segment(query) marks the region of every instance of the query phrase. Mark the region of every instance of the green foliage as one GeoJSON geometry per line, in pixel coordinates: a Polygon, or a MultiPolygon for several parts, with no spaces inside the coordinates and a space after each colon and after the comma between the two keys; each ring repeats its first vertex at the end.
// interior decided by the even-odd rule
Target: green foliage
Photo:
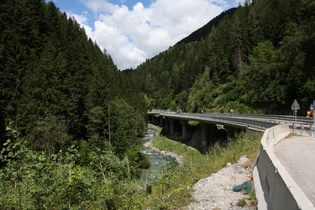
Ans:
{"type": "MultiPolygon", "coordinates": [[[[135,88],[128,87],[132,80],[123,73],[118,71],[111,58],[106,51],[102,52],[99,47],[88,38],[84,31],[75,20],[60,12],[52,2],[46,3],[42,0],[26,1],[2,1],[0,5],[1,9],[1,17],[5,23],[0,26],[1,33],[0,37],[1,43],[0,51],[1,65],[1,80],[0,84],[1,92],[0,110],[1,118],[1,134],[4,133],[5,126],[10,122],[20,133],[21,137],[35,149],[44,150],[48,153],[52,153],[69,145],[71,141],[81,139],[89,139],[96,146],[104,147],[116,131],[110,131],[111,121],[111,103],[116,100],[128,101],[130,115],[136,115],[137,128],[135,132],[141,135],[145,127],[146,108],[143,95],[135,88]]],[[[132,125],[134,119],[124,121],[132,125]]],[[[132,126],[124,126],[124,130],[132,129],[132,126]]],[[[1,135],[1,142],[5,142],[5,135],[1,135]]],[[[132,140],[137,135],[127,136],[132,140]]]]}
{"type": "Polygon", "coordinates": [[[65,146],[69,145],[71,137],[69,135],[67,131],[67,126],[65,120],[59,117],[53,116],[48,113],[44,118],[40,118],[37,122],[34,127],[31,131],[27,138],[28,139],[27,143],[28,143],[30,148],[37,150],[45,151],[48,156],[55,153],[56,151],[63,150],[65,146]]]}
{"type": "Polygon", "coordinates": [[[5,0],[0,2],[0,140],[0,165],[0,176],[1,192],[0,206],[5,209],[59,209],[68,208],[101,209],[125,209],[131,206],[141,210],[145,204],[145,197],[134,180],[138,177],[141,167],[147,163],[141,153],[136,140],[141,136],[146,128],[146,108],[144,96],[139,90],[133,78],[126,73],[118,71],[109,55],[88,38],[83,28],[73,19],[60,12],[53,2],[47,3],[43,0],[29,0],[9,1],[5,0]]]}
{"type": "Polygon", "coordinates": [[[111,125],[111,129],[113,133],[111,142],[114,145],[116,154],[123,159],[125,153],[132,144],[133,144],[134,140],[143,134],[145,127],[145,122],[144,120],[134,107],[130,105],[125,101],[121,99],[117,99],[111,103],[111,107],[110,109],[111,115],[111,119],[110,123],[111,125]]]}
{"type": "Polygon", "coordinates": [[[304,110],[311,102],[312,91],[309,85],[314,78],[315,65],[314,61],[315,51],[314,21],[315,17],[314,10],[314,3],[309,0],[288,1],[280,0],[271,1],[263,0],[251,3],[247,0],[244,5],[223,13],[208,24],[174,46],[163,52],[139,66],[133,73],[142,91],[147,94],[147,102],[151,108],[178,110],[193,112],[199,112],[200,110],[227,111],[226,103],[233,102],[235,112],[248,113],[258,109],[265,113],[287,114],[291,111],[289,107],[294,99],[299,99],[304,110]]]}
{"type": "Polygon", "coordinates": [[[209,109],[208,105],[213,99],[212,95],[211,94],[212,91],[215,87],[210,79],[210,70],[211,69],[207,68],[206,69],[202,75],[199,75],[191,89],[191,91],[188,97],[187,106],[187,111],[190,112],[194,112],[209,109]]]}
{"type": "Polygon", "coordinates": [[[237,205],[242,207],[246,205],[246,200],[244,199],[242,199],[238,201],[237,204],[237,205]]]}
{"type": "Polygon", "coordinates": [[[200,123],[197,121],[188,121],[188,124],[191,126],[196,126],[200,123]]]}
{"type": "Polygon", "coordinates": [[[227,103],[226,103],[224,107],[224,108],[230,112],[234,112],[242,114],[249,114],[257,112],[256,113],[258,112],[254,110],[242,103],[240,103],[237,101],[231,101],[227,103]]]}
{"type": "MultiPolygon", "coordinates": [[[[89,39],[78,23],[59,11],[53,3],[41,0],[17,1],[2,0],[0,4],[0,125],[1,167],[0,171],[1,193],[0,206],[7,209],[60,209],[65,208],[108,209],[147,208],[147,199],[144,191],[132,180],[138,176],[140,168],[147,164],[139,150],[136,139],[143,134],[146,127],[146,108],[172,109],[179,112],[184,111],[214,110],[224,112],[232,110],[241,113],[251,113],[260,108],[264,112],[286,113],[293,99],[301,100],[301,107],[308,106],[314,95],[315,19],[314,0],[298,0],[254,1],[222,14],[200,31],[139,66],[135,71],[119,72],[108,54],[89,39]]],[[[189,187],[197,180],[212,173],[241,155],[257,149],[257,143],[246,136],[241,136],[238,141],[231,141],[227,149],[214,144],[206,157],[188,148],[171,143],[159,143],[161,148],[173,150],[185,158],[183,167],[170,173],[167,169],[158,181],[149,200],[151,207],[176,208],[190,201],[189,187]]]]}
{"type": "Polygon", "coordinates": [[[98,147],[106,149],[106,145],[105,147],[106,141],[106,135],[105,126],[104,126],[106,122],[106,116],[103,108],[99,106],[95,106],[97,107],[93,107],[88,113],[88,123],[86,126],[88,135],[92,145],[93,144],[95,145],[93,146],[98,146],[98,147]]]}
{"type": "Polygon", "coordinates": [[[148,168],[148,161],[145,160],[147,159],[141,159],[143,158],[143,154],[140,152],[138,147],[134,145],[130,146],[126,152],[125,161],[128,165],[127,169],[128,167],[127,175],[130,177],[139,177],[141,174],[141,169],[145,164],[148,168]]]}
{"type": "Polygon", "coordinates": [[[131,178],[128,173],[130,167],[133,174],[132,162],[136,160],[130,156],[128,164],[125,160],[122,161],[111,152],[91,152],[89,162],[86,166],[77,165],[74,161],[81,157],[74,145],[65,151],[47,156],[44,152],[36,152],[29,149],[24,145],[18,142],[13,144],[9,139],[5,144],[5,148],[1,151],[0,160],[6,162],[6,167],[0,169],[1,194],[0,205],[4,208],[35,209],[51,209],[74,208],[81,208],[96,209],[100,208],[111,209],[123,209],[131,206],[135,208],[143,208],[145,201],[144,191],[140,190],[136,183],[125,178],[131,178]]]}
{"type": "Polygon", "coordinates": [[[210,147],[207,154],[203,155],[198,151],[178,142],[170,140],[165,137],[158,135],[153,140],[153,145],[161,150],[173,152],[179,155],[183,161],[183,165],[180,167],[174,168],[170,170],[169,169],[159,176],[152,190],[153,190],[149,204],[150,207],[156,207],[166,209],[178,209],[189,204],[192,200],[190,187],[200,179],[204,178],[216,172],[223,167],[225,167],[227,163],[233,163],[238,160],[241,156],[245,155],[254,161],[257,157],[257,153],[260,145],[261,133],[255,132],[249,134],[241,133],[234,139],[229,140],[227,147],[223,147],[218,143],[210,147]]]}

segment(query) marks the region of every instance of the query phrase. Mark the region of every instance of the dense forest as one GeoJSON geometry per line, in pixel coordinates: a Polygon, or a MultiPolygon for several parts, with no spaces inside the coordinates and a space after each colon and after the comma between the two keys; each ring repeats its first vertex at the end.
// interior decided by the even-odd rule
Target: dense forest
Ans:
{"type": "MultiPolygon", "coordinates": [[[[315,0],[246,0],[243,6],[226,11],[203,27],[160,54],[142,64],[135,70],[119,71],[106,51],[102,51],[87,35],[77,22],[60,11],[53,3],[42,0],[0,0],[0,194],[0,206],[5,209],[79,209],[127,209],[131,207],[137,209],[145,208],[150,198],[137,182],[142,167],[147,167],[145,156],[139,152],[139,139],[147,128],[146,112],[148,108],[166,109],[189,112],[210,111],[249,113],[290,113],[290,106],[295,98],[299,101],[302,109],[306,109],[315,97],[315,0]]],[[[172,177],[167,174],[161,180],[162,191],[171,184],[165,182],[172,177]]],[[[163,192],[160,201],[164,201],[163,192]]]]}
{"type": "Polygon", "coordinates": [[[200,110],[226,112],[231,110],[241,113],[267,113],[290,114],[292,102],[296,99],[301,103],[301,115],[306,115],[306,110],[315,98],[315,2],[311,0],[247,0],[243,6],[224,12],[206,25],[172,47],[139,66],[134,72],[134,80],[139,82],[140,88],[147,96],[147,106],[152,109],[168,109],[176,111],[193,112],[200,112],[200,110]]]}
{"type": "MultiPolygon", "coordinates": [[[[43,0],[1,0],[0,5],[0,125],[1,136],[0,203],[1,208],[14,209],[41,209],[49,207],[51,209],[73,206],[87,202],[97,202],[95,197],[100,191],[113,190],[120,186],[113,181],[137,178],[141,172],[141,161],[145,156],[139,151],[138,138],[142,136],[146,128],[146,110],[144,97],[125,73],[118,71],[109,54],[102,50],[89,38],[81,27],[75,20],[60,12],[52,2],[47,3],[43,0]],[[113,183],[99,184],[106,177],[112,177],[113,183]]],[[[98,198],[103,201],[102,206],[111,206],[112,195],[103,195],[109,198],[98,198]]]]}

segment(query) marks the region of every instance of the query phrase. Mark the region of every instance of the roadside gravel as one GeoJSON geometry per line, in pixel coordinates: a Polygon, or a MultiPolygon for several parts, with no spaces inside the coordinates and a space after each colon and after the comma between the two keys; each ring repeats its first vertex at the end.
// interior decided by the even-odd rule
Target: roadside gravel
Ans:
{"type": "Polygon", "coordinates": [[[234,209],[255,209],[255,207],[248,205],[250,201],[247,201],[247,205],[243,207],[237,205],[237,202],[242,199],[246,200],[250,197],[242,192],[233,192],[232,190],[234,186],[243,184],[246,181],[251,180],[252,174],[253,163],[246,158],[246,156],[242,156],[237,163],[233,164],[229,164],[224,168],[220,170],[216,173],[204,179],[199,180],[193,187],[194,192],[192,197],[197,201],[193,203],[183,209],[213,209],[217,210],[234,209]]]}

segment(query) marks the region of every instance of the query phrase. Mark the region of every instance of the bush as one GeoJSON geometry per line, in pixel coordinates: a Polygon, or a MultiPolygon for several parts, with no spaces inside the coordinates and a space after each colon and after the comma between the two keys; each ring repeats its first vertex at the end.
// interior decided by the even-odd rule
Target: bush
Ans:
{"type": "MultiPolygon", "coordinates": [[[[143,209],[146,203],[146,199],[144,190],[140,190],[137,182],[127,179],[127,162],[118,158],[110,151],[104,152],[96,151],[90,152],[89,157],[90,162],[81,166],[77,164],[80,154],[74,145],[68,149],[68,150],[47,156],[44,152],[32,151],[19,142],[13,144],[10,140],[4,144],[5,148],[1,151],[0,161],[6,162],[6,166],[0,169],[0,179],[1,189],[0,206],[5,209],[56,209],[69,208],[98,209],[102,208],[109,209],[125,209],[131,206],[137,209],[143,209]]],[[[131,161],[136,161],[130,156],[129,166],[131,174],[133,171],[131,161]]]]}

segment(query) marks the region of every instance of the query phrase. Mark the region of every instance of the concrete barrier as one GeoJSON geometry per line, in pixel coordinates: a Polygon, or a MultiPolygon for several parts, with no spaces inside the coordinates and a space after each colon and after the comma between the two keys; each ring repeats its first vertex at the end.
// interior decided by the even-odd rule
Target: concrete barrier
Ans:
{"type": "Polygon", "coordinates": [[[280,126],[275,126],[266,130],[261,140],[260,154],[259,155],[256,166],[253,171],[253,175],[258,203],[258,209],[271,209],[277,210],[286,209],[314,209],[313,205],[300,188],[291,177],[283,166],[273,152],[273,148],[284,138],[290,133],[289,126],[285,125],[278,125],[280,126]]]}

